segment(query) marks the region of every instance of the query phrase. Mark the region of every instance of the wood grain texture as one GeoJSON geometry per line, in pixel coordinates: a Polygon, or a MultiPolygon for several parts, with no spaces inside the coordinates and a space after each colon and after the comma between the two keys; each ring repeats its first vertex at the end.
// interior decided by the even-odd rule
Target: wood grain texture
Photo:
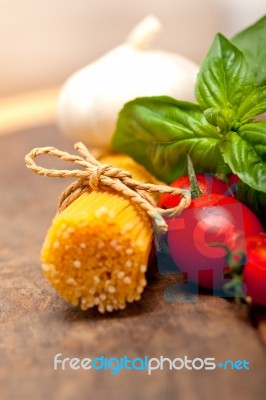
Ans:
{"type": "MultiPolygon", "coordinates": [[[[48,400],[97,399],[157,399],[222,400],[226,398],[261,400],[265,398],[266,366],[265,344],[266,340],[265,309],[253,310],[253,325],[245,314],[238,312],[233,304],[223,299],[204,294],[194,303],[166,302],[164,298],[164,290],[178,281],[178,275],[160,275],[154,266],[149,273],[148,284],[141,301],[130,305],[126,310],[103,316],[94,310],[82,312],[71,307],[58,297],[41,274],[39,255],[43,238],[53,216],[59,194],[69,182],[64,180],[38,177],[25,168],[24,155],[33,147],[52,145],[72,151],[71,146],[63,141],[53,126],[28,132],[24,132],[0,138],[0,227],[0,316],[0,400],[48,400]],[[53,371],[53,358],[56,353],[62,353],[64,357],[95,357],[102,355],[109,357],[142,357],[146,355],[153,357],[163,356],[171,358],[187,356],[192,357],[215,357],[217,361],[244,359],[250,361],[251,371],[226,371],[219,369],[212,371],[178,371],[165,369],[148,376],[146,371],[122,371],[117,375],[112,375],[110,371],[53,371]]],[[[52,160],[52,165],[56,166],[56,161],[52,160]]],[[[49,162],[43,161],[48,166],[49,162]]]]}

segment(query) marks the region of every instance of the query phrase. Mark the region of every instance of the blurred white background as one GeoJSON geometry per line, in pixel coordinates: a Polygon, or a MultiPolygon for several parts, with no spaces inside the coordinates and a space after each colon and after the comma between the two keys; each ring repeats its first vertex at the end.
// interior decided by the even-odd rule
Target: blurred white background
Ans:
{"type": "Polygon", "coordinates": [[[136,0],[132,1],[116,0],[0,0],[0,97],[21,93],[27,91],[60,85],[72,72],[90,62],[114,46],[122,42],[134,25],[147,15],[152,13],[158,17],[162,22],[164,29],[160,37],[156,40],[155,47],[183,54],[198,62],[202,60],[216,32],[220,31],[229,37],[233,34],[263,15],[266,11],[266,0],[136,0]]]}

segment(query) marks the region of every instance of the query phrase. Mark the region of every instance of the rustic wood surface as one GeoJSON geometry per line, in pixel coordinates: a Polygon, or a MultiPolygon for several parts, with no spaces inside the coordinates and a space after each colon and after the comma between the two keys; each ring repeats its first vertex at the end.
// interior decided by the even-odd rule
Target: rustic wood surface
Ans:
{"type": "Polygon", "coordinates": [[[149,283],[141,301],[131,305],[125,310],[102,316],[95,310],[81,312],[66,304],[50,287],[41,274],[39,254],[43,238],[53,216],[58,196],[68,182],[58,179],[38,177],[25,168],[24,155],[33,147],[52,145],[72,151],[71,146],[62,139],[52,126],[0,138],[0,247],[0,400],[26,400],[118,399],[187,399],[191,400],[228,399],[265,399],[266,367],[266,314],[264,309],[253,310],[251,318],[237,310],[229,301],[202,293],[196,303],[168,302],[164,300],[164,290],[177,282],[177,275],[160,275],[154,267],[149,275],[149,283]],[[215,357],[217,361],[244,359],[250,361],[251,371],[225,371],[218,368],[213,371],[164,370],[156,371],[149,377],[146,371],[122,371],[117,375],[112,375],[110,371],[53,371],[53,358],[56,353],[62,353],[64,357],[95,357],[101,355],[109,357],[142,357],[146,355],[153,357],[163,356],[171,358],[187,356],[192,357],[215,357]]]}

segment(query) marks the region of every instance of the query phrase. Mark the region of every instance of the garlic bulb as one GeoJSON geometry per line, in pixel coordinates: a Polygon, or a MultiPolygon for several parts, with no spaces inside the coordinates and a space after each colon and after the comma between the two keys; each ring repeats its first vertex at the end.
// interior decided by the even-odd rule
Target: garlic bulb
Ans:
{"type": "Polygon", "coordinates": [[[159,95],[167,95],[184,100],[193,100],[196,77],[199,67],[195,63],[180,55],[158,50],[147,50],[151,41],[161,29],[161,25],[158,19],[153,16],[148,16],[131,33],[125,43],[113,49],[97,60],[73,74],[65,83],[60,93],[58,105],[58,126],[63,133],[74,141],[83,141],[89,148],[109,148],[118,113],[125,103],[137,97],[159,95]]]}

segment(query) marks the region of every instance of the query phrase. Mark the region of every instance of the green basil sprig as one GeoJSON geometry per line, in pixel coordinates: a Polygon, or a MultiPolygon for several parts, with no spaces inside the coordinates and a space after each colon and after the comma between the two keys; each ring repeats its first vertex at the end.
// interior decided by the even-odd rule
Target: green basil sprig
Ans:
{"type": "MultiPolygon", "coordinates": [[[[227,173],[231,171],[239,176],[243,182],[255,190],[266,193],[266,121],[254,121],[254,117],[266,112],[266,87],[257,87],[255,81],[253,72],[243,53],[232,43],[221,34],[217,34],[209,51],[201,66],[196,85],[196,96],[199,104],[175,100],[167,96],[138,98],[126,104],[119,115],[116,130],[113,137],[113,146],[116,150],[126,153],[139,162],[160,179],[169,183],[186,173],[186,154],[189,153],[194,165],[196,172],[218,172],[227,173]]],[[[254,28],[251,35],[254,36],[254,28]]]]}
{"type": "Polygon", "coordinates": [[[213,108],[225,110],[230,110],[235,114],[243,99],[256,89],[254,76],[252,71],[242,52],[239,50],[223,36],[221,34],[217,34],[209,51],[201,66],[196,85],[196,97],[202,109],[205,110],[209,108],[213,108]]]}
{"type": "Polygon", "coordinates": [[[206,120],[199,106],[195,104],[176,100],[166,97],[154,97],[140,98],[126,104],[119,116],[116,132],[113,138],[113,144],[114,148],[121,152],[128,154],[145,167],[156,176],[160,179],[167,182],[172,182],[176,177],[184,175],[187,171],[187,153],[189,153],[193,163],[194,167],[197,172],[212,171],[226,172],[230,171],[223,160],[218,144],[223,135],[212,125],[206,120]]]}
{"type": "Polygon", "coordinates": [[[236,35],[232,38],[232,42],[244,53],[253,71],[257,85],[262,86],[266,85],[266,20],[266,16],[264,16],[258,21],[252,25],[236,35]]]}

